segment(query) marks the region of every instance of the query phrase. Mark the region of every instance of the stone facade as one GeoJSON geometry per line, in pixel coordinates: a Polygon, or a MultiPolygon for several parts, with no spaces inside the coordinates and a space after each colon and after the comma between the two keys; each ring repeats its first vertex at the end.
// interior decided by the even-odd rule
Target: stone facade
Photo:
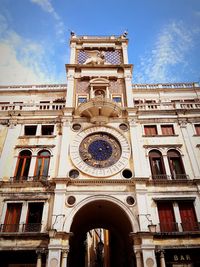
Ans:
{"type": "Polygon", "coordinates": [[[67,77],[67,84],[18,86],[0,86],[0,224],[0,258],[2,267],[29,267],[33,266],[60,267],[161,267],[200,266],[200,194],[200,88],[197,83],[155,84],[132,84],[132,66],[128,61],[127,47],[128,41],[125,35],[104,37],[80,36],[72,35],[70,40],[71,50],[70,62],[66,65],[67,77]]]}

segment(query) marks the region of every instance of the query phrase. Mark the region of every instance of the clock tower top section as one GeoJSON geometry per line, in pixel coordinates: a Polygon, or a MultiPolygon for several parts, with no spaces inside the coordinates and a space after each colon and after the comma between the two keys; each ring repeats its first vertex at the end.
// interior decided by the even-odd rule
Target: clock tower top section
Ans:
{"type": "MultiPolygon", "coordinates": [[[[132,65],[128,63],[128,55],[127,51],[128,41],[126,32],[119,36],[78,36],[72,31],[70,41],[70,60],[69,64],[66,64],[67,80],[67,107],[75,107],[77,117],[78,116],[85,116],[96,117],[97,112],[101,107],[101,112],[105,118],[110,113],[110,108],[102,111],[102,106],[112,107],[112,110],[117,110],[132,106],[133,99],[132,94],[132,65]],[[95,111],[87,108],[90,104],[92,106],[98,106],[95,111]],[[101,103],[97,104],[99,100],[101,103]]],[[[119,115],[120,112],[116,112],[112,111],[110,116],[114,116],[119,115]]]]}
{"type": "Polygon", "coordinates": [[[71,49],[70,60],[70,64],[91,65],[102,65],[100,64],[109,65],[115,65],[128,64],[128,58],[127,49],[128,41],[127,36],[127,32],[119,36],[76,36],[75,33],[71,32],[71,37],[70,41],[71,49]]]}

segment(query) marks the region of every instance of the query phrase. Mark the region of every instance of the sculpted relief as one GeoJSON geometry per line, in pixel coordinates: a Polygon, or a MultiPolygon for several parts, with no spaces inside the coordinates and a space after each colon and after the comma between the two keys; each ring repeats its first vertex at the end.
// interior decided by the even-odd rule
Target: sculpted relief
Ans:
{"type": "Polygon", "coordinates": [[[89,57],[85,60],[84,64],[87,65],[97,65],[110,64],[105,61],[105,57],[104,52],[98,51],[99,50],[94,50],[92,51],[87,51],[87,53],[89,57]]]}

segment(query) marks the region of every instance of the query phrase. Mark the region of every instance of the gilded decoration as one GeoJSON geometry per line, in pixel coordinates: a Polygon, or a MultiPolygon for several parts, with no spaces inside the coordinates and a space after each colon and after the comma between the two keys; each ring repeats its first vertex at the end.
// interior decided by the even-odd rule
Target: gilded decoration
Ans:
{"type": "Polygon", "coordinates": [[[83,139],[83,140],[80,145],[79,150],[80,155],[83,161],[90,166],[97,168],[103,168],[108,167],[116,163],[119,159],[121,155],[121,147],[119,143],[115,137],[111,135],[106,133],[101,132],[99,133],[92,134],[83,139]]]}
{"type": "Polygon", "coordinates": [[[78,64],[103,64],[105,63],[113,65],[117,65],[122,64],[122,55],[121,50],[117,49],[115,50],[106,51],[100,50],[101,51],[95,50],[92,51],[88,50],[79,50],[78,53],[78,59],[77,57],[78,64]]]}
{"type": "Polygon", "coordinates": [[[92,127],[78,133],[72,143],[70,147],[70,155],[73,163],[80,171],[90,175],[94,177],[106,177],[110,176],[119,172],[127,166],[130,155],[130,147],[128,142],[124,135],[112,128],[101,126],[103,127],[92,127]],[[79,153],[76,152],[79,151],[79,153]]]}

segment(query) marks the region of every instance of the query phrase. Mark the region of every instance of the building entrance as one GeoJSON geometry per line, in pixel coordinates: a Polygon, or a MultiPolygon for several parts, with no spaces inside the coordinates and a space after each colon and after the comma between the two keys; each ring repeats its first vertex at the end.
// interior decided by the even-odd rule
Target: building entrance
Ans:
{"type": "Polygon", "coordinates": [[[133,250],[133,245],[129,235],[132,231],[132,227],[129,219],[124,210],[116,204],[106,200],[98,200],[87,204],[78,211],[74,217],[70,230],[73,234],[70,241],[70,250],[68,260],[68,267],[132,267],[136,266],[133,250]]]}

